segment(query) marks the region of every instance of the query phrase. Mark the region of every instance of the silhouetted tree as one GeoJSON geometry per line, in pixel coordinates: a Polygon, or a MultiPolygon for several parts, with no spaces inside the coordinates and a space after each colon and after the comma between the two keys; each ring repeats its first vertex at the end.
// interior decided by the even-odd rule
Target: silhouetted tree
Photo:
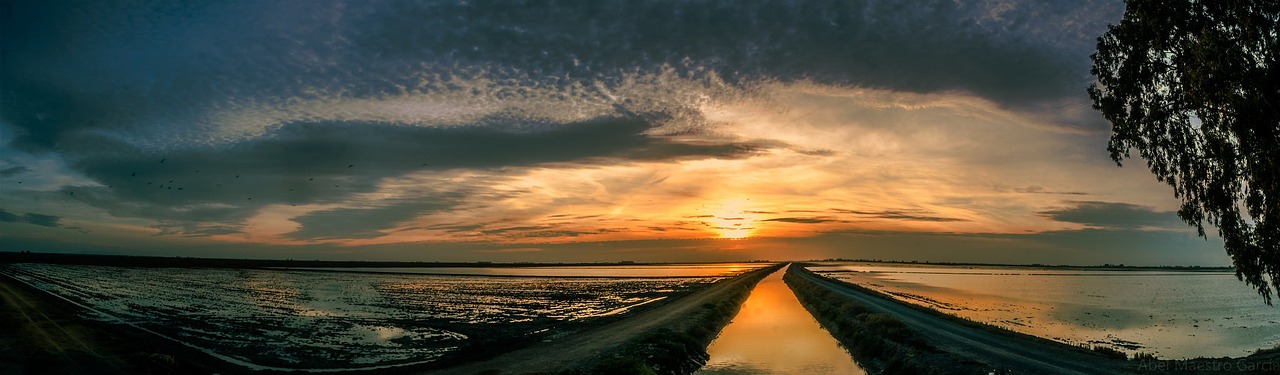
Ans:
{"type": "Polygon", "coordinates": [[[1280,90],[1278,27],[1280,0],[1128,0],[1123,20],[1099,38],[1092,70],[1098,81],[1088,89],[1094,105],[1114,127],[1108,149],[1118,165],[1136,149],[1156,178],[1171,185],[1182,203],[1178,216],[1205,236],[1204,222],[1216,226],[1235,265],[1237,277],[1254,287],[1269,305],[1273,287],[1280,288],[1280,90]]]}

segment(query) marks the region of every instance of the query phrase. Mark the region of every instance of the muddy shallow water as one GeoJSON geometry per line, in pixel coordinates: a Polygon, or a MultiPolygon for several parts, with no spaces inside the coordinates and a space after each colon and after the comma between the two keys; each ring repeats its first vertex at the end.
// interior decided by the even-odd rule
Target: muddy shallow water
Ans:
{"type": "Polygon", "coordinates": [[[450,275],[524,276],[565,277],[720,277],[733,276],[770,265],[766,263],[712,263],[707,264],[619,265],[583,266],[529,266],[507,267],[362,267],[292,268],[302,270],[312,270],[354,272],[450,275]]]}
{"type": "Polygon", "coordinates": [[[499,340],[549,334],[601,318],[609,317],[708,285],[722,278],[581,278],[446,276],[233,269],[149,268],[31,264],[0,265],[0,272],[86,308],[92,319],[125,323],[199,349],[233,363],[252,368],[331,370],[345,368],[369,368],[430,362],[478,340],[499,340]]]}

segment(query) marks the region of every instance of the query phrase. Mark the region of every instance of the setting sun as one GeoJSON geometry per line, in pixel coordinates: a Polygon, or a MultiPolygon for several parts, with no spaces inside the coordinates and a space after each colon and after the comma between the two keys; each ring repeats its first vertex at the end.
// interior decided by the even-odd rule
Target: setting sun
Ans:
{"type": "Polygon", "coordinates": [[[731,200],[724,203],[712,214],[707,216],[705,223],[711,230],[719,234],[719,238],[728,239],[743,239],[751,236],[755,229],[756,214],[752,211],[742,209],[746,202],[740,200],[731,200]]]}

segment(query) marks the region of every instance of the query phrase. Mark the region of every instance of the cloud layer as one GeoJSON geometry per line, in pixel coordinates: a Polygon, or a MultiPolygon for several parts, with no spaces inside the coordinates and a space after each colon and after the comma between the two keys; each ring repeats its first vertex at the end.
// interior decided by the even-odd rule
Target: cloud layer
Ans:
{"type": "Polygon", "coordinates": [[[1119,1],[806,1],[747,4],[739,1],[383,2],[137,1],[75,4],[14,3],[0,22],[0,207],[1,237],[33,247],[112,246],[211,248],[230,243],[288,255],[305,246],[322,252],[428,244],[471,256],[549,256],[530,248],[586,251],[602,243],[660,243],[676,246],[654,254],[724,246],[698,238],[807,238],[813,245],[854,232],[984,242],[1015,235],[1062,239],[1019,242],[1030,247],[1082,250],[1090,238],[1112,242],[1118,233],[1179,232],[1166,189],[1139,171],[1114,169],[1103,151],[1106,131],[1083,95],[1093,38],[1124,9],[1119,1]],[[53,228],[90,228],[94,236],[35,245],[53,228]]]}

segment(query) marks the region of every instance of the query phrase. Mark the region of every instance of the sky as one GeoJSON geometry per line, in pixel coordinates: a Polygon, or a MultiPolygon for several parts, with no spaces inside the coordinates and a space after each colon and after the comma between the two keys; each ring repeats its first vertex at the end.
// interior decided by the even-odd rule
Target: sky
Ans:
{"type": "Polygon", "coordinates": [[[692,261],[837,258],[1004,263],[1194,265],[1229,265],[1220,238],[1201,238],[1175,216],[1179,201],[1138,159],[1116,166],[1105,150],[1111,127],[1089,106],[1090,60],[1097,36],[1124,14],[1120,1],[664,1],[160,1],[87,2],[14,1],[0,7],[0,250],[209,257],[455,261],[692,261]]]}

